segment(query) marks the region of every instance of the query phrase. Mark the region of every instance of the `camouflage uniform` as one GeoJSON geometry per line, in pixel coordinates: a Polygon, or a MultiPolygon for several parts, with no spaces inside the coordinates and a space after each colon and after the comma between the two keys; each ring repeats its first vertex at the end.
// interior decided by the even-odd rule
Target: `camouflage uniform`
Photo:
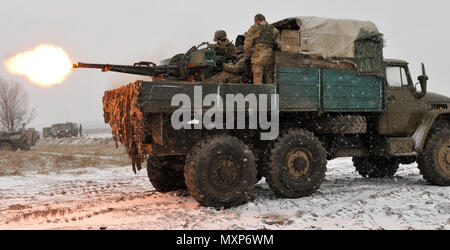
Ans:
{"type": "Polygon", "coordinates": [[[225,58],[227,62],[236,60],[237,57],[236,52],[237,54],[235,45],[228,40],[226,32],[223,30],[217,30],[215,34],[214,41],[217,43],[209,46],[216,51],[216,55],[219,57],[223,57],[225,58]]]}
{"type": "Polygon", "coordinates": [[[205,80],[205,83],[247,83],[251,82],[252,77],[250,63],[246,58],[242,57],[236,64],[229,63],[222,66],[224,71],[209,78],[205,80]]]}
{"type": "Polygon", "coordinates": [[[252,72],[251,68],[250,61],[244,57],[242,57],[235,63],[237,64],[224,64],[223,68],[225,72],[227,72],[241,76],[241,83],[251,83],[252,79],[252,72]]]}
{"type": "Polygon", "coordinates": [[[244,52],[246,58],[251,58],[253,77],[253,84],[269,84],[273,83],[274,65],[275,58],[274,55],[274,49],[278,47],[280,33],[276,28],[264,21],[254,24],[247,33],[244,52]]]}
{"type": "Polygon", "coordinates": [[[236,48],[234,44],[232,43],[227,39],[227,40],[222,42],[222,41],[217,42],[217,44],[213,45],[214,50],[215,48],[216,54],[217,56],[221,56],[225,57],[228,61],[232,61],[236,60],[237,56],[236,55],[236,48]]]}

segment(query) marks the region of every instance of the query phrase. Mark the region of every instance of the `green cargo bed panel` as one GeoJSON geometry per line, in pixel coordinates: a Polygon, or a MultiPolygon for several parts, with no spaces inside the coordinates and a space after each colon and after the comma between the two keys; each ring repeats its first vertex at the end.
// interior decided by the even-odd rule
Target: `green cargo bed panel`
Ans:
{"type": "Polygon", "coordinates": [[[370,112],[382,112],[382,79],[376,76],[358,75],[356,71],[348,70],[323,69],[321,72],[323,99],[323,111],[330,111],[357,112],[359,111],[370,112]]]}
{"type": "Polygon", "coordinates": [[[346,98],[374,98],[378,99],[378,97],[380,94],[380,88],[369,88],[361,86],[357,87],[341,86],[332,86],[328,84],[324,86],[323,92],[324,92],[323,96],[327,99],[327,97],[346,98]]]}
{"type": "Polygon", "coordinates": [[[278,90],[280,97],[280,110],[295,110],[316,111],[320,109],[319,69],[300,68],[292,67],[281,67],[277,67],[277,76],[278,90]]]}
{"type": "Polygon", "coordinates": [[[276,73],[277,85],[226,84],[204,84],[174,83],[142,82],[143,87],[139,104],[146,112],[171,112],[178,108],[171,106],[172,97],[177,94],[185,94],[194,100],[194,89],[197,85],[202,87],[202,98],[209,94],[219,94],[225,102],[227,94],[241,94],[245,96],[255,93],[258,99],[260,94],[279,94],[279,105],[280,111],[300,111],[351,112],[382,112],[383,108],[382,99],[382,88],[384,80],[376,76],[360,75],[354,70],[320,69],[278,66],[276,73]]]}
{"type": "Polygon", "coordinates": [[[204,98],[207,94],[212,93],[216,93],[218,88],[218,84],[199,85],[195,84],[166,83],[150,82],[142,82],[142,91],[139,100],[139,105],[142,107],[143,111],[152,113],[161,112],[166,112],[170,113],[177,109],[177,107],[172,107],[171,104],[173,96],[180,94],[184,94],[190,97],[192,106],[194,101],[194,86],[202,86],[202,98],[204,98]]]}
{"type": "Polygon", "coordinates": [[[378,103],[377,101],[372,100],[368,100],[364,98],[354,98],[350,100],[347,99],[349,98],[325,98],[324,101],[324,107],[328,107],[329,108],[324,108],[325,111],[340,112],[373,112],[377,111],[378,103]]]}
{"type": "MultiPolygon", "coordinates": [[[[142,91],[139,100],[139,105],[144,112],[155,113],[162,112],[170,113],[179,108],[176,106],[171,106],[172,98],[178,94],[185,94],[190,98],[191,104],[191,109],[194,109],[194,105],[195,87],[201,87],[201,101],[203,101],[207,95],[211,94],[218,95],[222,98],[222,103],[224,110],[227,110],[226,102],[228,94],[235,96],[235,95],[240,94],[245,97],[250,94],[256,94],[257,99],[258,98],[262,97],[261,94],[266,94],[268,104],[267,109],[271,109],[270,105],[271,95],[276,93],[276,85],[260,85],[238,84],[202,84],[178,83],[142,82],[142,91]]],[[[211,108],[204,105],[203,109],[207,110],[211,108]]]]}

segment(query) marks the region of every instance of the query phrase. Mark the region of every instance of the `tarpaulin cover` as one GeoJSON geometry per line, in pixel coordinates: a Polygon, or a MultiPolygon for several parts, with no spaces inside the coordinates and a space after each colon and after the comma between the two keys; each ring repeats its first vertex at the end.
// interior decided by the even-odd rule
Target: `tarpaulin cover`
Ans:
{"type": "Polygon", "coordinates": [[[299,53],[303,54],[320,56],[325,57],[336,57],[355,58],[355,40],[357,39],[361,29],[363,29],[369,32],[379,32],[375,24],[369,21],[361,21],[341,19],[332,19],[316,17],[294,17],[279,21],[273,24],[280,31],[287,29],[292,30],[299,30],[300,34],[300,49],[299,53]]]}

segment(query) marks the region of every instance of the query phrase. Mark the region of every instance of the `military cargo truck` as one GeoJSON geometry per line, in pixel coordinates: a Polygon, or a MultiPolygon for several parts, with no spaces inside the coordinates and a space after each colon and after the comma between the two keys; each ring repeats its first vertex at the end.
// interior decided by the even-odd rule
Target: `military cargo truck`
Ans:
{"type": "Polygon", "coordinates": [[[46,138],[50,138],[48,137],[55,138],[59,138],[76,137],[81,136],[81,133],[80,133],[78,124],[69,122],[65,123],[55,124],[50,127],[46,128],[43,128],[43,137],[46,138]]]}
{"type": "Polygon", "coordinates": [[[30,150],[36,143],[40,137],[37,131],[33,129],[26,129],[16,132],[6,132],[0,133],[0,151],[15,151],[19,149],[24,150],[30,150]]]}
{"type": "MultiPolygon", "coordinates": [[[[401,163],[407,164],[417,161],[421,174],[431,184],[445,186],[450,185],[450,113],[449,109],[450,98],[427,92],[427,77],[424,65],[417,84],[413,81],[406,61],[383,59],[383,39],[376,26],[370,22],[299,17],[286,19],[273,24],[282,34],[282,50],[275,54],[275,83],[266,85],[232,84],[177,81],[180,71],[195,76],[201,67],[194,71],[182,65],[190,65],[189,57],[178,67],[174,64],[170,75],[167,66],[150,65],[142,66],[93,65],[101,70],[156,76],[153,82],[140,81],[106,93],[103,98],[105,122],[111,125],[115,140],[125,145],[132,160],[134,169],[141,169],[141,163],[146,159],[148,175],[152,184],[158,191],[165,192],[186,188],[201,205],[216,207],[231,207],[246,203],[250,198],[256,182],[263,176],[276,196],[288,198],[298,198],[312,194],[319,188],[325,177],[327,161],[339,157],[352,157],[356,170],[366,178],[393,177],[401,163]],[[260,114],[279,121],[279,135],[269,140],[261,140],[261,135],[269,130],[267,126],[253,127],[251,118],[256,111],[260,114]],[[212,111],[234,111],[237,100],[225,102],[227,96],[241,96],[240,102],[246,107],[223,119],[214,112],[217,127],[203,127],[201,121],[212,111]],[[233,126],[240,116],[245,118],[246,126],[227,130],[225,124],[230,119],[233,126]],[[174,125],[181,120],[174,114],[187,113],[188,119],[182,119],[183,126],[174,125]],[[257,109],[251,109],[252,94],[256,94],[257,109]],[[180,102],[180,94],[193,102],[180,102]],[[268,97],[274,97],[276,102],[267,103],[268,97]]],[[[214,52],[207,49],[201,54],[208,55],[208,65],[214,65],[214,52]]],[[[91,64],[79,64],[73,66],[93,68],[91,64]]]]}

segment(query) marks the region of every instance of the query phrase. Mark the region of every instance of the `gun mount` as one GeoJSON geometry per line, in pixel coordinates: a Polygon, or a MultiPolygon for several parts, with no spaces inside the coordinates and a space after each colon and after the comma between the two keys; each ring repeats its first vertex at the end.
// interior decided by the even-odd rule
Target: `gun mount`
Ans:
{"type": "Polygon", "coordinates": [[[95,64],[78,62],[72,66],[76,69],[81,68],[96,69],[100,69],[104,72],[114,72],[138,75],[154,77],[163,80],[197,81],[202,81],[211,76],[212,76],[221,71],[222,65],[221,59],[217,57],[215,50],[208,47],[203,49],[198,49],[206,44],[204,42],[198,46],[194,46],[186,54],[179,54],[159,65],[152,62],[141,61],[132,65],[95,64]]]}

